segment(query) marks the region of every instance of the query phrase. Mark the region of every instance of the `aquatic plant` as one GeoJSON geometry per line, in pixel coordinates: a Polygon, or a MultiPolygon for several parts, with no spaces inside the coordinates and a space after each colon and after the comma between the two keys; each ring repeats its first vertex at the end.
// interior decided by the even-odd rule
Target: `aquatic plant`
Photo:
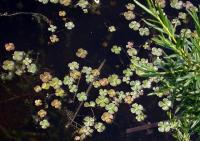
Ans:
{"type": "MultiPolygon", "coordinates": [[[[31,51],[27,53],[23,51],[14,51],[11,58],[9,59],[4,60],[3,63],[1,72],[0,76],[2,81],[11,80],[16,76],[20,76],[24,74],[30,73],[31,74],[35,74],[37,72],[38,68],[36,64],[37,62],[31,57],[32,53],[31,51]]],[[[12,43],[7,43],[9,44],[5,44],[5,50],[9,52],[14,50],[15,48],[14,44],[12,43]]]]}
{"type": "Polygon", "coordinates": [[[153,77],[159,80],[156,88],[148,95],[156,95],[164,99],[157,104],[164,110],[169,112],[167,112],[169,118],[169,122],[161,122],[158,124],[159,128],[159,131],[164,132],[171,130],[172,133],[177,140],[188,141],[190,140],[190,136],[194,134],[199,134],[199,121],[200,121],[198,108],[199,104],[199,64],[200,58],[199,60],[200,51],[199,49],[200,21],[198,16],[199,14],[198,8],[191,3],[187,2],[181,6],[186,8],[186,13],[180,12],[178,17],[181,21],[181,19],[186,19],[186,15],[192,19],[193,23],[192,27],[188,26],[188,30],[183,28],[179,32],[176,27],[178,25],[172,23],[162,8],[160,4],[155,3],[151,0],[147,0],[147,7],[142,4],[136,0],[133,1],[139,6],[146,12],[152,16],[152,19],[142,19],[146,24],[158,32],[153,36],[152,41],[155,45],[163,48],[163,50],[156,48],[152,48],[152,55],[156,56],[150,67],[148,62],[140,63],[136,63],[132,64],[137,71],[141,71],[137,74],[142,77],[153,77]],[[189,29],[194,27],[193,32],[189,29]],[[171,124],[176,124],[172,128],[171,124]],[[168,50],[171,50],[170,54],[168,50]]]}
{"type": "MultiPolygon", "coordinates": [[[[83,140],[90,136],[96,132],[102,133],[108,125],[113,123],[121,105],[124,104],[129,107],[130,114],[134,115],[136,121],[140,122],[145,121],[148,116],[146,108],[141,101],[143,96],[156,97],[158,100],[157,104],[168,117],[156,123],[158,130],[163,133],[169,132],[179,141],[190,141],[192,136],[196,135],[200,136],[200,102],[199,98],[200,90],[200,29],[199,8],[188,1],[184,2],[176,0],[171,0],[169,3],[164,0],[146,0],[145,4],[137,0],[133,0],[133,3],[127,3],[121,15],[127,23],[127,27],[131,31],[141,36],[145,41],[138,45],[137,42],[131,39],[125,44],[112,43],[110,50],[114,55],[122,56],[125,54],[128,63],[123,66],[120,73],[114,71],[106,76],[102,74],[103,68],[106,62],[105,58],[98,67],[92,67],[82,62],[89,58],[89,52],[83,48],[78,48],[75,54],[78,58],[73,60],[66,65],[68,70],[63,77],[57,76],[49,70],[38,71],[38,67],[37,60],[32,57],[32,52],[15,51],[15,45],[11,43],[4,44],[6,52],[13,52],[12,58],[3,61],[1,77],[2,81],[11,80],[16,76],[21,76],[24,74],[37,76],[40,80],[33,88],[37,96],[34,100],[33,104],[35,105],[34,118],[35,122],[43,129],[47,130],[53,126],[53,118],[60,118],[63,125],[68,130],[73,131],[74,140],[83,140]],[[176,16],[166,12],[169,5],[177,11],[176,16]],[[143,10],[143,13],[137,13],[137,10],[143,10]],[[39,76],[36,72],[40,72],[39,76]]],[[[63,23],[58,26],[44,16],[33,13],[30,15],[42,17],[48,23],[47,31],[50,32],[48,44],[55,44],[61,40],[58,33],[61,31],[68,32],[75,29],[78,23],[74,23],[68,16],[66,11],[60,10],[57,14],[63,23]]],[[[84,0],[80,0],[76,2],[69,0],[37,0],[41,3],[46,4],[50,3],[74,8],[79,7],[85,13],[98,13],[98,8],[102,5],[99,0],[90,1],[84,0]]],[[[111,39],[113,34],[120,31],[119,27],[109,22],[109,26],[105,27],[111,39]]]]}
{"type": "MultiPolygon", "coordinates": [[[[134,101],[148,91],[152,92],[148,95],[157,95],[160,99],[158,106],[168,113],[169,121],[160,121],[158,124],[158,130],[161,132],[167,132],[171,131],[174,136],[179,140],[190,141],[190,135],[198,133],[199,121],[198,112],[194,109],[198,109],[199,77],[199,39],[200,22],[198,16],[198,10],[195,6],[188,2],[184,3],[172,1],[170,6],[177,9],[183,9],[183,6],[187,11],[187,13],[179,12],[178,17],[171,20],[168,18],[164,11],[166,5],[166,1],[155,1],[147,0],[148,7],[147,7],[136,0],[134,0],[135,4],[129,2],[126,6],[128,11],[122,13],[126,20],[130,21],[129,26],[132,30],[138,32],[140,36],[150,36],[150,39],[141,46],[151,55],[151,58],[140,58],[138,48],[130,41],[126,46],[127,50],[127,54],[130,60],[130,63],[127,68],[123,70],[123,76],[119,76],[116,74],[109,75],[108,78],[100,78],[100,71],[96,74],[94,69],[84,66],[81,71],[77,62],[73,62],[68,64],[70,71],[69,75],[65,76],[63,83],[67,86],[70,93],[74,93],[78,100],[87,108],[102,107],[105,111],[100,118],[107,123],[112,123],[114,116],[122,102],[131,105],[130,111],[134,114],[137,121],[143,121],[147,116],[144,114],[145,108],[134,101]],[[88,92],[80,91],[76,83],[80,79],[85,72],[85,80],[87,84],[92,84],[94,87],[99,89],[99,93],[96,97],[94,101],[88,101],[88,92]],[[139,6],[148,14],[154,18],[150,19],[142,18],[142,23],[135,20],[136,16],[134,13],[135,5],[139,6]],[[189,29],[182,28],[178,32],[177,27],[182,23],[187,24],[188,15],[193,19],[195,29],[193,32],[189,29]],[[123,82],[130,87],[130,92],[122,90],[115,90],[115,87],[120,88],[123,82]],[[114,89],[102,89],[101,87],[107,86],[110,85],[114,89]],[[133,75],[138,75],[142,80],[133,79],[133,75]],[[191,103],[195,103],[194,107],[191,107],[191,103]]],[[[84,126],[81,127],[79,131],[79,135],[75,137],[78,140],[82,140],[87,136],[92,134],[95,128],[99,132],[106,127],[103,125],[98,123],[94,126],[95,119],[86,116],[83,120],[84,126]]],[[[53,87],[55,90],[55,95],[63,98],[70,95],[61,88],[63,82],[56,77],[56,81],[60,81],[58,87],[53,87]]],[[[123,47],[114,44],[110,51],[118,55],[122,54],[123,47]]],[[[80,1],[76,4],[81,7],[85,13],[87,11],[86,7],[90,4],[86,1],[80,1]]],[[[87,52],[82,49],[79,49],[76,55],[81,58],[85,58],[87,52]]],[[[108,27],[108,32],[113,32],[117,29],[113,26],[108,27]]],[[[74,25],[70,23],[66,23],[68,29],[72,29],[74,25]]],[[[50,83],[50,87],[47,87],[48,90],[52,86],[50,83]]]]}

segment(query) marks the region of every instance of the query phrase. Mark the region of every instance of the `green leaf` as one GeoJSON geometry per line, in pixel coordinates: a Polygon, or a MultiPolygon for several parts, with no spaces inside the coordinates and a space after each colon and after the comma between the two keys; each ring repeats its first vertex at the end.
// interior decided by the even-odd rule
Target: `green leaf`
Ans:
{"type": "Polygon", "coordinates": [[[185,76],[177,78],[176,81],[178,82],[188,79],[192,79],[190,78],[194,77],[193,73],[190,73],[185,76]]]}
{"type": "Polygon", "coordinates": [[[200,23],[199,16],[198,16],[196,11],[194,10],[187,10],[187,11],[190,15],[195,23],[195,26],[198,34],[200,37],[200,23]]]}
{"type": "Polygon", "coordinates": [[[142,19],[147,25],[157,30],[162,33],[164,33],[163,29],[158,27],[158,26],[144,19],[142,19]]]}
{"type": "Polygon", "coordinates": [[[155,16],[154,12],[150,10],[145,6],[138,1],[137,0],[133,0],[136,4],[148,13],[154,17],[155,17],[155,16]]]}

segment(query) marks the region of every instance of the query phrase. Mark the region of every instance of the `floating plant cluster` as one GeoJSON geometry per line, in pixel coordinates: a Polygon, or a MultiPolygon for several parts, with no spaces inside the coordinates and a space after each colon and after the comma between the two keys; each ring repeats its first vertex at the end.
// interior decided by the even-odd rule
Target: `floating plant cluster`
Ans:
{"type": "Polygon", "coordinates": [[[30,74],[35,74],[37,72],[38,68],[36,64],[36,60],[34,60],[31,56],[32,53],[30,52],[27,53],[23,51],[14,51],[15,49],[15,45],[12,43],[9,43],[5,44],[5,50],[10,53],[11,51],[13,52],[11,57],[10,58],[3,61],[2,67],[2,71],[0,75],[1,76],[1,80],[5,81],[6,80],[12,80],[17,74],[17,76],[21,76],[21,75],[29,73],[30,74]]]}
{"type": "MultiPolygon", "coordinates": [[[[134,41],[130,41],[123,45],[113,44],[111,48],[111,52],[119,56],[125,54],[129,62],[124,70],[122,70],[122,76],[115,73],[105,76],[101,75],[106,61],[102,61],[98,68],[91,67],[74,60],[66,65],[68,68],[68,72],[62,79],[55,76],[49,71],[43,71],[38,77],[41,82],[33,88],[39,97],[34,102],[36,109],[35,121],[39,124],[43,130],[51,127],[50,116],[49,111],[55,110],[64,113],[69,110],[67,105],[72,105],[77,108],[72,110],[72,114],[69,119],[65,123],[67,128],[75,128],[74,133],[74,141],[84,140],[95,132],[103,132],[108,124],[112,124],[121,104],[126,104],[130,107],[130,111],[138,122],[144,121],[148,115],[146,113],[145,107],[136,100],[144,96],[155,96],[159,99],[158,106],[168,115],[168,120],[158,121],[158,131],[163,132],[171,132],[174,137],[179,141],[190,141],[190,136],[200,133],[200,102],[199,98],[200,94],[200,28],[199,7],[188,1],[172,0],[170,2],[163,0],[148,0],[143,4],[136,0],[125,5],[126,11],[122,12],[122,16],[128,21],[127,27],[133,32],[138,33],[141,37],[148,38],[143,44],[137,45],[134,41]],[[176,15],[168,15],[165,13],[166,7],[171,8],[176,10],[176,15]],[[83,117],[78,117],[81,108],[90,112],[83,117]],[[150,16],[136,13],[138,9],[143,11],[150,16]],[[141,57],[141,52],[147,53],[147,56],[141,57]],[[94,111],[100,111],[97,116],[94,111]],[[189,24],[192,20],[193,25],[189,24]],[[125,84],[126,90],[123,89],[125,84]],[[43,98],[39,98],[42,94],[43,98]]],[[[12,79],[16,75],[20,76],[25,73],[35,74],[38,68],[35,62],[31,57],[31,53],[26,53],[23,51],[14,51],[15,47],[13,43],[9,43],[4,46],[7,52],[13,52],[12,59],[8,59],[4,61],[2,66],[3,72],[1,75],[2,80],[12,79]]],[[[101,2],[97,0],[92,1],[80,0],[76,3],[70,0],[37,0],[44,4],[50,3],[63,5],[73,8],[80,7],[86,14],[94,6],[100,6],[101,2]]],[[[58,15],[63,19],[65,29],[70,30],[76,28],[75,24],[69,19],[65,11],[59,11],[58,15]]],[[[51,23],[47,30],[53,34],[50,37],[51,43],[59,42],[59,38],[55,33],[59,32],[57,27],[51,23]]],[[[75,53],[78,58],[83,60],[88,56],[88,51],[80,47],[75,53]]],[[[118,28],[111,24],[106,30],[113,35],[118,28]]]]}

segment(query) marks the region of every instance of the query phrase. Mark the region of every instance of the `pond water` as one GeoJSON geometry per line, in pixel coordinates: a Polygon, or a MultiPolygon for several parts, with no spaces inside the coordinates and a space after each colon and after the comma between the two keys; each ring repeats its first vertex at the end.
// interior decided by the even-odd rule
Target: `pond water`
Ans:
{"type": "MultiPolygon", "coordinates": [[[[129,41],[134,41],[136,45],[142,43],[146,40],[140,37],[138,33],[132,32],[128,27],[129,22],[124,19],[123,16],[119,16],[125,9],[123,5],[127,4],[130,0],[112,0],[113,6],[109,4],[112,1],[104,1],[100,10],[101,14],[84,14],[79,8],[71,9],[64,7],[51,4],[47,5],[43,5],[33,0],[0,0],[0,13],[9,12],[7,13],[24,12],[35,12],[43,14],[53,21],[58,27],[62,26],[57,14],[59,10],[66,10],[70,18],[74,21],[76,28],[71,31],[60,31],[58,34],[60,38],[60,42],[53,45],[48,44],[48,39],[50,34],[47,29],[48,25],[43,21],[39,21],[35,18],[29,15],[19,15],[7,17],[0,17],[0,63],[8,57],[3,45],[8,42],[13,42],[18,50],[22,50],[26,51],[31,50],[40,52],[41,62],[45,68],[49,68],[55,75],[62,78],[67,73],[67,63],[74,60],[78,60],[82,65],[86,64],[97,68],[105,58],[106,59],[106,63],[103,68],[102,74],[105,76],[114,72],[120,74],[122,70],[126,67],[129,61],[126,55],[119,56],[113,55],[110,51],[111,45],[116,44],[124,46],[129,41]],[[87,50],[89,54],[87,58],[82,60],[77,59],[75,53],[78,48],[83,48],[87,50]],[[107,29],[111,24],[116,26],[117,30],[115,34],[108,33],[107,29]],[[102,46],[106,41],[107,47],[102,46]]],[[[69,136],[64,129],[59,118],[55,118],[53,122],[55,127],[48,131],[39,129],[34,123],[32,119],[32,110],[26,106],[26,97],[24,98],[4,103],[0,103],[0,129],[4,127],[6,132],[11,133],[15,136],[21,136],[21,141],[67,141],[69,136]]],[[[157,105],[157,99],[152,97],[145,97],[139,100],[145,107],[148,117],[145,122],[137,123],[133,116],[129,111],[127,105],[123,105],[121,106],[113,124],[109,126],[103,134],[96,134],[87,140],[96,141],[167,141],[172,141],[173,139],[168,135],[159,133],[156,128],[135,132],[130,134],[126,134],[126,129],[146,124],[149,122],[153,123],[166,118],[166,116],[157,105]]],[[[12,86],[12,90],[15,94],[15,96],[24,95],[24,92],[18,91],[17,84],[19,80],[17,78],[16,82],[12,82],[7,85],[12,86]]],[[[7,92],[3,86],[0,86],[0,99],[5,100],[11,97],[10,95],[5,96],[5,92],[7,92]]],[[[0,133],[0,140],[3,141],[10,140],[0,133]]],[[[141,53],[141,57],[148,54],[141,53]]],[[[28,97],[29,100],[34,99],[33,97],[28,97]]],[[[30,89],[30,94],[33,92],[30,89]]]]}

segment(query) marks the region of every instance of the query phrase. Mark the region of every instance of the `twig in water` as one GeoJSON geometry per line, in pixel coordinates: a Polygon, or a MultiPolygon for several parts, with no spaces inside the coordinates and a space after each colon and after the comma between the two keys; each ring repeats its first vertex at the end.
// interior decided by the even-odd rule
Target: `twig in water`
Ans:
{"type": "Polygon", "coordinates": [[[147,130],[148,129],[157,127],[157,123],[158,125],[157,121],[156,123],[148,123],[144,125],[139,126],[132,128],[127,129],[126,132],[128,134],[135,132],[142,131],[143,130],[147,130]]]}
{"type": "Polygon", "coordinates": [[[6,12],[4,13],[0,13],[0,17],[9,17],[21,15],[30,15],[37,18],[38,20],[38,18],[44,20],[46,23],[51,24],[51,20],[46,16],[40,13],[30,12],[18,12],[10,14],[6,12]]]}
{"type": "MultiPolygon", "coordinates": [[[[73,117],[70,122],[65,126],[68,127],[69,127],[75,119],[82,106],[84,103],[85,102],[81,102],[78,107],[73,117]]],[[[88,96],[91,89],[92,89],[93,85],[91,82],[86,91],[86,93],[87,97],[88,96]]],[[[106,61],[105,59],[104,59],[98,69],[99,71],[100,72],[106,61]]]]}

